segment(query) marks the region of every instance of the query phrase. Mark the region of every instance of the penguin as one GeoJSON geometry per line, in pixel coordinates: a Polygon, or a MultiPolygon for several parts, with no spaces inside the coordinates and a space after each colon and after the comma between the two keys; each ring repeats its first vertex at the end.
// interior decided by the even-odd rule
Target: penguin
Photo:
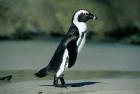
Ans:
{"type": "Polygon", "coordinates": [[[52,73],[54,74],[53,86],[54,85],[56,87],[66,87],[65,81],[64,78],[64,71],[67,69],[73,67],[75,63],[78,55],[85,43],[87,30],[87,26],[86,22],[89,20],[97,20],[97,17],[93,14],[92,14],[85,10],[78,10],[78,11],[74,13],[70,27],[68,31],[64,37],[61,41],[52,58],[47,66],[40,70],[36,73],[34,74],[38,77],[44,77],[52,73]],[[59,79],[61,83],[61,84],[58,83],[59,79]]]}

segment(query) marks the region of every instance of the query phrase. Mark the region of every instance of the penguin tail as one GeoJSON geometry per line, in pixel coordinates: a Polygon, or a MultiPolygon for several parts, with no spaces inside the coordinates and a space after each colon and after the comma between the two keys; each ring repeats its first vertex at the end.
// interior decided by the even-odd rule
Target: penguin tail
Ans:
{"type": "Polygon", "coordinates": [[[35,73],[35,76],[40,78],[44,77],[48,75],[48,69],[46,68],[44,68],[39,71],[40,72],[35,73]]]}

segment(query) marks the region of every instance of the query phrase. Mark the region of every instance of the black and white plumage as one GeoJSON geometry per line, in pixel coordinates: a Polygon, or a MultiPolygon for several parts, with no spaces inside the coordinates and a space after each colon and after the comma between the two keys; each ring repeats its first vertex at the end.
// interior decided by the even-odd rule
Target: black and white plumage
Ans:
{"type": "Polygon", "coordinates": [[[77,56],[81,50],[84,45],[86,37],[86,33],[87,27],[86,22],[91,19],[96,20],[97,18],[96,16],[90,13],[85,10],[79,10],[74,14],[72,18],[72,22],[70,27],[67,33],[63,39],[60,43],[53,56],[50,62],[46,67],[42,69],[34,75],[36,75],[38,77],[42,77],[46,76],[50,73],[54,73],[54,86],[59,87],[58,80],[60,79],[62,85],[61,86],[65,87],[65,82],[63,76],[65,75],[63,74],[65,69],[70,68],[75,64],[77,57],[77,56]]]}

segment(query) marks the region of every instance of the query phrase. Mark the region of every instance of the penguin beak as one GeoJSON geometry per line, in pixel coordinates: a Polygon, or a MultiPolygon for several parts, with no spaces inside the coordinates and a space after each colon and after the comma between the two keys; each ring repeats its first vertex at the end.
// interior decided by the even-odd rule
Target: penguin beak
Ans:
{"type": "Polygon", "coordinates": [[[98,17],[90,13],[88,14],[89,18],[90,19],[97,20],[98,18],[98,17]]]}
{"type": "Polygon", "coordinates": [[[93,20],[97,20],[98,18],[98,17],[94,15],[93,18],[93,20]]]}

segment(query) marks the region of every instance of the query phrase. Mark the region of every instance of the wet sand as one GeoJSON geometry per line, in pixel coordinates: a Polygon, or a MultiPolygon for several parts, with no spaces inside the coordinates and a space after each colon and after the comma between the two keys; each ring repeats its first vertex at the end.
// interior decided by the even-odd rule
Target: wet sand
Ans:
{"type": "Polygon", "coordinates": [[[12,82],[0,82],[0,94],[140,94],[140,79],[121,79],[117,78],[119,79],[104,79],[86,80],[67,80],[67,88],[57,88],[52,86],[52,80],[38,80],[30,81],[12,82]]]}

